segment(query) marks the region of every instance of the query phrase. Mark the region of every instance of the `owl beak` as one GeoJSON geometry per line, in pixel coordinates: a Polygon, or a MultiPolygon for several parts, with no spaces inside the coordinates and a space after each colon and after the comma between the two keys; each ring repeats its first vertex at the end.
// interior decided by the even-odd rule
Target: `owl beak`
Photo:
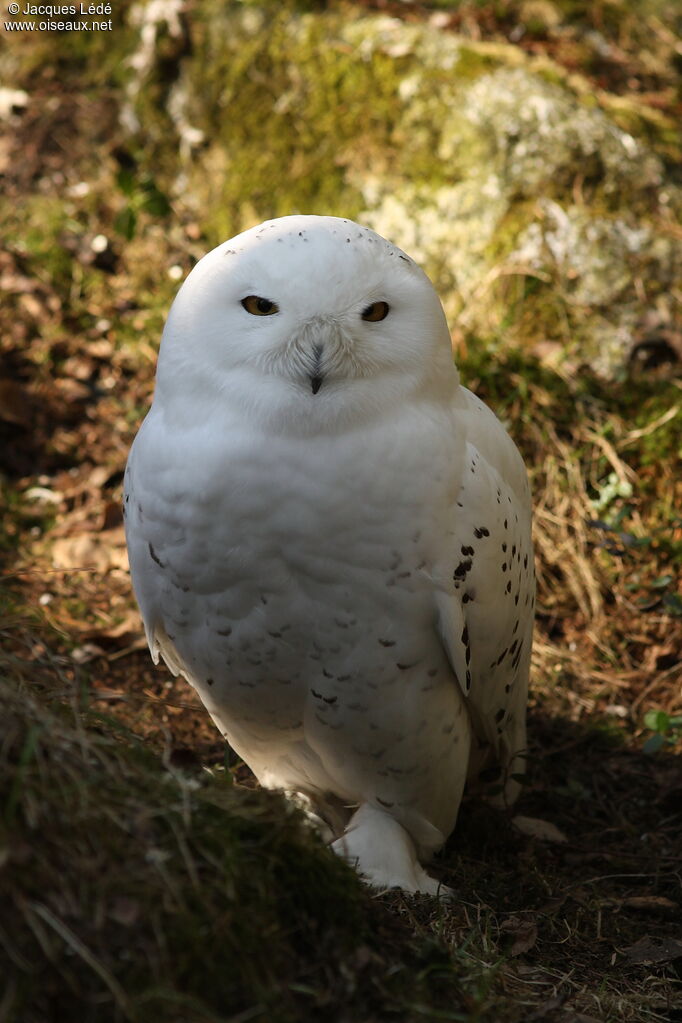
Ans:
{"type": "Polygon", "coordinates": [[[313,350],[314,360],[312,371],[310,375],[311,390],[313,395],[317,394],[321,387],[324,379],[324,375],[321,369],[321,364],[323,349],[323,345],[316,345],[313,350]]]}

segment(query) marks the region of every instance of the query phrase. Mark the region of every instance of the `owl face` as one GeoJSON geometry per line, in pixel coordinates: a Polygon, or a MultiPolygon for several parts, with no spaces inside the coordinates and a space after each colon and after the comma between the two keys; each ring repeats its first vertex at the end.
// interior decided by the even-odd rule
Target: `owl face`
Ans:
{"type": "Polygon", "coordinates": [[[445,372],[453,373],[449,332],[439,300],[425,273],[402,251],[373,232],[350,221],[332,217],[292,216],[264,223],[217,247],[198,263],[183,286],[171,310],[159,357],[159,385],[172,379],[174,386],[190,386],[193,378],[200,378],[204,392],[234,395],[240,388],[253,405],[267,395],[270,410],[288,410],[289,418],[306,415],[313,421],[365,403],[371,394],[376,405],[385,390],[392,398],[445,372]]]}

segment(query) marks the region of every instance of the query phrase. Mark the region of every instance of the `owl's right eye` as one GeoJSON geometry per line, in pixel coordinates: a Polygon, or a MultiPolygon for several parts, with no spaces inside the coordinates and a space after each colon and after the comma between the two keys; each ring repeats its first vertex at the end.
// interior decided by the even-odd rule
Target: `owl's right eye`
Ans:
{"type": "Polygon", "coordinates": [[[279,310],[277,304],[265,298],[254,295],[250,295],[241,300],[241,304],[246,311],[253,315],[260,316],[266,316],[276,314],[279,310]]]}

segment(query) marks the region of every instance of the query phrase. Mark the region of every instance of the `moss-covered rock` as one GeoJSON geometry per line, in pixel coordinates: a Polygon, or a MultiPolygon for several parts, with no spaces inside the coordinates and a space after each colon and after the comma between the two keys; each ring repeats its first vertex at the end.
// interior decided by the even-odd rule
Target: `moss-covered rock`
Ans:
{"type": "MultiPolygon", "coordinates": [[[[175,188],[197,212],[215,242],[260,219],[296,211],[343,214],[359,218],[409,250],[434,277],[456,332],[534,346],[554,342],[554,355],[587,362],[606,376],[621,370],[645,333],[668,325],[678,314],[671,297],[678,284],[682,246],[670,226],[674,210],[682,204],[663,163],[650,146],[619,126],[597,101],[546,59],[533,61],[513,46],[467,41],[433,24],[406,24],[394,18],[367,16],[350,19],[336,12],[206,5],[190,26],[191,47],[169,92],[168,113],[185,159],[175,188]]],[[[144,36],[132,65],[142,77],[130,91],[140,125],[154,124],[156,93],[142,87],[154,73],[152,52],[144,36]]],[[[166,135],[159,145],[160,164],[177,168],[177,156],[166,135]]]]}

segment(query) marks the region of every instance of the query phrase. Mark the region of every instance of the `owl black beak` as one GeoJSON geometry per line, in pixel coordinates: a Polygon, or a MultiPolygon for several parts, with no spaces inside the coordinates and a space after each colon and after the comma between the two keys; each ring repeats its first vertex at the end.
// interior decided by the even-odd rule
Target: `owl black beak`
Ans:
{"type": "Polygon", "coordinates": [[[313,350],[314,357],[314,361],[310,377],[311,389],[313,395],[317,394],[321,387],[324,379],[324,375],[321,369],[321,363],[323,348],[321,345],[316,345],[313,350]]]}

